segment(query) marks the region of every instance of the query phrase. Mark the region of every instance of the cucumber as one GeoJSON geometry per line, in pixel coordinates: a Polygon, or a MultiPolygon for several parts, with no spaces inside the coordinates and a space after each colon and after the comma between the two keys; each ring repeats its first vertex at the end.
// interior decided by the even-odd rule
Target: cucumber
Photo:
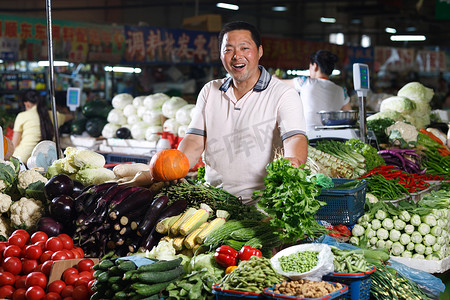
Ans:
{"type": "Polygon", "coordinates": [[[117,283],[118,283],[122,280],[122,276],[110,276],[108,280],[108,283],[112,285],[112,284],[117,283]]]}
{"type": "Polygon", "coordinates": [[[122,279],[125,280],[129,280],[133,278],[131,277],[139,271],[136,270],[129,270],[131,271],[126,271],[123,276],[122,279]]]}
{"type": "Polygon", "coordinates": [[[99,292],[95,292],[95,293],[91,295],[90,300],[97,300],[101,299],[101,294],[99,292]]]}
{"type": "Polygon", "coordinates": [[[102,270],[99,269],[95,270],[93,274],[93,278],[97,278],[98,276],[99,275],[105,271],[107,271],[107,268],[106,270],[102,270]]]}
{"type": "Polygon", "coordinates": [[[161,260],[151,264],[139,266],[137,270],[140,272],[158,272],[173,269],[180,265],[182,261],[181,257],[178,258],[173,260],[165,261],[166,260],[161,260]]]}
{"type": "Polygon", "coordinates": [[[108,271],[108,273],[111,275],[109,276],[114,276],[123,275],[124,271],[123,271],[118,267],[120,266],[115,266],[111,267],[108,271]]]}
{"type": "Polygon", "coordinates": [[[112,283],[114,284],[110,284],[112,285],[110,286],[113,291],[116,292],[122,291],[124,288],[124,286],[120,283],[112,283]]]}
{"type": "Polygon", "coordinates": [[[135,269],[137,268],[134,262],[128,260],[124,260],[119,263],[118,267],[121,271],[125,272],[133,270],[137,270],[135,269]]]}
{"type": "Polygon", "coordinates": [[[105,271],[109,269],[110,267],[114,266],[114,262],[110,260],[104,260],[100,262],[97,266],[98,269],[101,270],[105,271]]]}
{"type": "Polygon", "coordinates": [[[102,273],[98,275],[97,280],[100,283],[106,283],[110,277],[110,275],[108,271],[106,271],[102,272],[102,273]]]}
{"type": "Polygon", "coordinates": [[[140,288],[136,290],[137,294],[141,295],[142,296],[148,297],[159,293],[167,287],[172,281],[167,281],[169,282],[163,282],[157,283],[150,285],[148,285],[145,287],[140,288]]]}
{"type": "Polygon", "coordinates": [[[182,275],[184,271],[183,266],[180,265],[174,269],[158,272],[149,272],[139,273],[138,278],[139,281],[145,283],[159,283],[164,282],[171,281],[177,278],[181,275],[182,275]]]}
{"type": "Polygon", "coordinates": [[[128,298],[128,294],[124,291],[119,291],[115,293],[113,297],[113,300],[118,299],[116,300],[126,299],[128,298]]]}

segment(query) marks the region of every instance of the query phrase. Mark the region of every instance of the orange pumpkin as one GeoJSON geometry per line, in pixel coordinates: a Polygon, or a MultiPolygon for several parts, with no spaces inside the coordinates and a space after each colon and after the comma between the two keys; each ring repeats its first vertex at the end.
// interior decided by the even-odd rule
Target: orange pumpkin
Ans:
{"type": "Polygon", "coordinates": [[[8,138],[4,136],[3,136],[4,154],[4,160],[9,160],[13,153],[15,148],[11,140],[8,138]]]}
{"type": "Polygon", "coordinates": [[[166,149],[158,152],[153,156],[149,164],[151,174],[155,182],[156,181],[160,181],[160,182],[176,180],[182,178],[186,176],[189,170],[189,162],[187,158],[184,153],[176,149],[166,149]]]}

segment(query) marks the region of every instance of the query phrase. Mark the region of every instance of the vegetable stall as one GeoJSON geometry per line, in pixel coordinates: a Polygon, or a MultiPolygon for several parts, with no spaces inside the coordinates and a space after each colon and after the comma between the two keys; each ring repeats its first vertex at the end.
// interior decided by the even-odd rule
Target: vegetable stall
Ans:
{"type": "MultiPolygon", "coordinates": [[[[344,141],[328,139],[309,146],[307,163],[299,168],[293,168],[286,159],[279,157],[267,165],[264,190],[253,191],[257,206],[244,206],[237,197],[222,189],[205,184],[203,166],[192,177],[184,155],[176,149],[160,150],[149,163],[120,164],[108,167],[104,156],[91,150],[67,147],[62,158],[54,161],[45,172],[23,169],[16,159],[0,162],[0,175],[1,243],[0,298],[16,299],[225,299],[262,297],[278,299],[438,299],[446,285],[435,275],[448,272],[450,252],[449,238],[450,158],[447,141],[437,132],[413,122],[408,113],[425,106],[409,92],[404,91],[382,106],[382,118],[374,117],[368,124],[380,137],[380,150],[355,138],[344,141]],[[398,111],[390,110],[399,105],[406,106],[398,111]],[[165,186],[162,181],[179,181],[165,186]]],[[[188,106],[179,99],[173,99],[165,110],[163,104],[169,99],[159,96],[139,99],[177,118],[175,110],[188,106]]],[[[128,107],[131,115],[133,100],[122,95],[112,102],[111,118],[128,107]]]]}

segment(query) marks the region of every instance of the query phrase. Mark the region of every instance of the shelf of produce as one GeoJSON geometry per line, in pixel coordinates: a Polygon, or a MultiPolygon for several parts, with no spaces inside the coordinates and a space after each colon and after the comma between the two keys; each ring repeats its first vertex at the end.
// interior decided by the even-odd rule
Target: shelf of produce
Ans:
{"type": "Polygon", "coordinates": [[[430,260],[422,259],[408,258],[395,256],[391,256],[391,259],[401,263],[411,268],[417,269],[425,272],[434,274],[435,273],[443,273],[450,270],[450,256],[447,257],[441,260],[430,260]]]}

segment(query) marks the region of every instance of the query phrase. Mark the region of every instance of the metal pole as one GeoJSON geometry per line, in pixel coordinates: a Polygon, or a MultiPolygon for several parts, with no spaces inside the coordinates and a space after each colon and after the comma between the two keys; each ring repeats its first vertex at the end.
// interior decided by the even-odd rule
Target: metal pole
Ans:
{"type": "Polygon", "coordinates": [[[360,140],[365,143],[367,143],[367,135],[366,116],[366,109],[365,98],[366,97],[363,96],[359,97],[359,115],[360,135],[360,140]]]}
{"type": "Polygon", "coordinates": [[[52,40],[52,32],[51,9],[51,0],[46,0],[46,5],[47,27],[48,49],[49,73],[49,86],[51,105],[53,120],[54,133],[56,146],[57,158],[60,159],[61,155],[60,143],[58,129],[59,125],[58,125],[55,96],[54,83],[53,49],[52,40]]]}

